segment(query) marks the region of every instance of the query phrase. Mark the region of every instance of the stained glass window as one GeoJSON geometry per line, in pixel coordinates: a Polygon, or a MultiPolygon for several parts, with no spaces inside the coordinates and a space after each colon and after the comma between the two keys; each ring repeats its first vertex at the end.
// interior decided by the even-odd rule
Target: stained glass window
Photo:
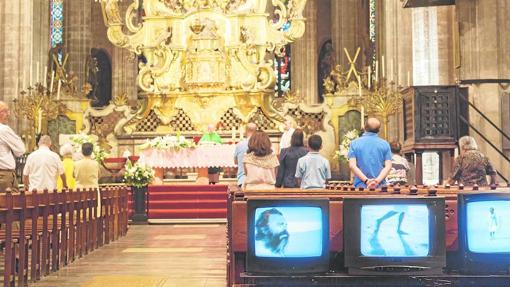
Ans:
{"type": "Polygon", "coordinates": [[[369,37],[371,50],[372,58],[372,71],[375,71],[375,62],[377,58],[376,49],[376,40],[377,36],[376,29],[376,11],[377,7],[376,4],[376,0],[370,0],[369,9],[369,37]]]}
{"type": "Polygon", "coordinates": [[[274,66],[276,79],[275,91],[277,92],[278,96],[282,96],[286,92],[290,91],[291,87],[291,62],[290,45],[285,45],[279,53],[275,54],[274,66]]]}
{"type": "Polygon", "coordinates": [[[51,0],[50,3],[50,42],[52,48],[58,45],[63,43],[63,39],[64,5],[63,0],[51,0]]]}

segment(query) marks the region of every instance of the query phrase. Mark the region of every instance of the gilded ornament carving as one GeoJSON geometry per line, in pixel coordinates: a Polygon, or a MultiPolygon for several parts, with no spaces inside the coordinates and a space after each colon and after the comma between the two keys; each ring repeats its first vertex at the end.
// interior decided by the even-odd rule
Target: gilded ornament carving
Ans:
{"type": "MultiPolygon", "coordinates": [[[[269,4],[273,6],[275,17],[266,12],[268,0],[144,0],[142,6],[143,12],[139,10],[140,2],[136,0],[129,4],[123,19],[118,0],[100,0],[108,37],[114,45],[124,48],[137,55],[143,55],[147,62],[139,64],[137,83],[146,101],[135,118],[141,121],[153,109],[164,123],[174,105],[179,105],[192,119],[196,108],[201,109],[202,115],[221,99],[224,103],[223,111],[238,104],[243,114],[247,115],[256,107],[260,107],[265,114],[275,122],[281,121],[282,117],[272,106],[274,85],[276,81],[272,61],[267,55],[302,36],[305,20],[302,15],[306,0],[272,0],[269,4]],[[156,101],[148,98],[175,98],[175,101],[156,101]],[[199,100],[186,100],[195,97],[199,100]]],[[[197,128],[202,128],[209,121],[220,121],[220,109],[213,108],[217,114],[197,121],[197,128]]],[[[133,132],[132,128],[126,127],[126,133],[133,132]]]]}

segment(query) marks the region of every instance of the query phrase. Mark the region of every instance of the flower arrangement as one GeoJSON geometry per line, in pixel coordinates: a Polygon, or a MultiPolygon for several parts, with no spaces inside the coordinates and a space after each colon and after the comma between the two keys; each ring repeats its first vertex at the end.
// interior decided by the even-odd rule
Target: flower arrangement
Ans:
{"type": "Polygon", "coordinates": [[[125,169],[124,180],[127,185],[133,186],[137,188],[141,188],[147,185],[152,182],[155,174],[153,169],[147,165],[143,165],[139,163],[135,163],[134,165],[128,160],[126,164],[125,169]]]}
{"type": "Polygon", "coordinates": [[[354,129],[352,130],[347,132],[342,139],[339,150],[335,152],[335,154],[334,158],[339,160],[346,161],[348,160],[348,153],[351,142],[359,137],[359,133],[358,130],[354,129]]]}
{"type": "Polygon", "coordinates": [[[79,134],[70,137],[71,143],[73,147],[73,152],[76,154],[81,154],[81,150],[83,142],[84,143],[92,143],[94,147],[92,156],[97,162],[101,163],[107,155],[106,151],[101,148],[97,143],[96,139],[89,135],[85,134],[79,134]]]}
{"type": "Polygon", "coordinates": [[[191,140],[186,140],[184,136],[178,134],[175,136],[169,136],[157,137],[151,140],[148,140],[143,144],[138,147],[142,150],[150,148],[165,150],[172,149],[178,150],[186,148],[193,148],[197,145],[191,140]]]}

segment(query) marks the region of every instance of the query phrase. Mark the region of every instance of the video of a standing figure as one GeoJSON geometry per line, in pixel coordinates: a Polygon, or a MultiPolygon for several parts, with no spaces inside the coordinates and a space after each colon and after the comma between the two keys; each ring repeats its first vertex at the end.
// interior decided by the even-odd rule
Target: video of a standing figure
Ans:
{"type": "Polygon", "coordinates": [[[421,257],[428,256],[430,247],[429,224],[429,210],[426,204],[382,204],[380,205],[363,205],[361,209],[361,235],[360,239],[361,255],[369,257],[421,257]]]}
{"type": "Polygon", "coordinates": [[[479,253],[510,253],[510,201],[480,201],[478,202],[471,202],[467,204],[467,231],[468,247],[469,251],[479,253]]]}
{"type": "Polygon", "coordinates": [[[274,257],[278,258],[287,257],[318,257],[322,255],[323,245],[323,219],[321,207],[280,207],[276,206],[272,207],[257,208],[255,211],[254,237],[255,241],[255,256],[260,257],[274,257]]]}

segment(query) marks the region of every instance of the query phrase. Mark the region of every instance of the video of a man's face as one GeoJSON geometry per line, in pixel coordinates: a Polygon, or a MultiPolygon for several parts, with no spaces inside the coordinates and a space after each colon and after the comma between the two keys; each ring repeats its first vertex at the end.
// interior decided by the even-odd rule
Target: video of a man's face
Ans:
{"type": "Polygon", "coordinates": [[[317,257],[322,255],[323,233],[322,210],[317,207],[268,207],[264,208],[256,208],[255,213],[254,235],[255,241],[255,256],[260,257],[317,257]]]}

